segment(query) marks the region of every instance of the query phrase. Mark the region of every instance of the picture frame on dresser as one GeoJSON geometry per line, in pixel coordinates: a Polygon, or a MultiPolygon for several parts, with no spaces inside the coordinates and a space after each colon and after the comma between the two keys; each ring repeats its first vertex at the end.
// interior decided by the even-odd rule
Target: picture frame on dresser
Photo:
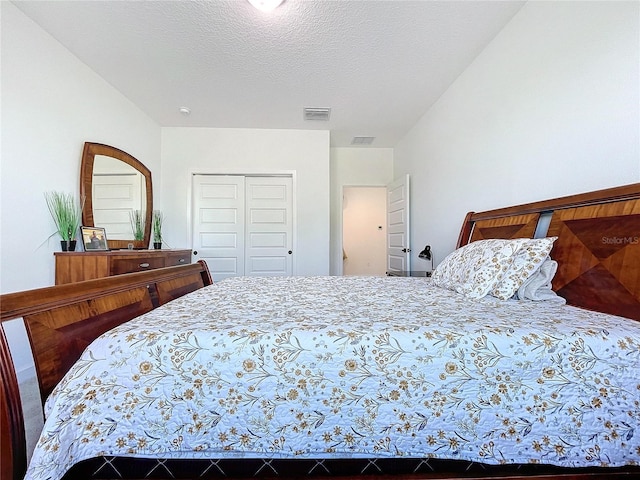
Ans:
{"type": "Polygon", "coordinates": [[[84,249],[86,251],[105,251],[109,250],[105,228],[86,226],[81,226],[81,233],[84,249]]]}

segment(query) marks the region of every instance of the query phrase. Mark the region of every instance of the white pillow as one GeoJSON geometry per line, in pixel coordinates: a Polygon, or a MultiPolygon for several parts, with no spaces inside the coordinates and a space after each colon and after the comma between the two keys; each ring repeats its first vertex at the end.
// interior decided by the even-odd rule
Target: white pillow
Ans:
{"type": "Polygon", "coordinates": [[[488,294],[509,270],[513,261],[515,253],[523,246],[527,239],[515,239],[511,240],[499,239],[489,239],[473,242],[456,250],[446,257],[435,269],[432,276],[432,280],[435,285],[455,291],[471,298],[481,298],[488,294]]]}
{"type": "Polygon", "coordinates": [[[536,239],[525,239],[524,244],[518,249],[508,270],[501,280],[494,285],[489,294],[500,299],[506,300],[512,297],[528,278],[536,272],[548,256],[557,237],[548,237],[536,239]]]}

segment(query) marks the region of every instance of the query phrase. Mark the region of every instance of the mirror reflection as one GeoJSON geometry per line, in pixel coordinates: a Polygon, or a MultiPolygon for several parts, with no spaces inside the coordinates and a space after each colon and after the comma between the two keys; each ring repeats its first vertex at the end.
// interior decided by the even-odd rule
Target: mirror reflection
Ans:
{"type": "Polygon", "coordinates": [[[131,212],[136,210],[144,211],[146,204],[145,177],[131,166],[115,158],[102,155],[96,155],[94,160],[92,190],[94,224],[106,229],[109,240],[125,240],[135,238],[130,219],[131,212]]]}
{"type": "Polygon", "coordinates": [[[105,228],[109,249],[127,248],[130,243],[136,248],[148,248],[151,234],[151,218],[153,209],[151,173],[145,165],[129,154],[117,148],[102,144],[86,142],[84,148],[81,167],[81,177],[80,194],[86,199],[81,219],[84,226],[105,228]],[[144,228],[144,239],[135,241],[131,220],[131,213],[137,210],[143,212],[144,228]]]}

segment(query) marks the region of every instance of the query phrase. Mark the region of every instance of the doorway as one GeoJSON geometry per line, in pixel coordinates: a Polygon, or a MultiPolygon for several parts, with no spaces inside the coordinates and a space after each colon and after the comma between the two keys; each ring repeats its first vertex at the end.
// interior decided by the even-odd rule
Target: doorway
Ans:
{"type": "Polygon", "coordinates": [[[386,213],[387,187],[370,187],[343,187],[343,275],[363,275],[384,276],[386,272],[386,244],[387,224],[386,213]]]}

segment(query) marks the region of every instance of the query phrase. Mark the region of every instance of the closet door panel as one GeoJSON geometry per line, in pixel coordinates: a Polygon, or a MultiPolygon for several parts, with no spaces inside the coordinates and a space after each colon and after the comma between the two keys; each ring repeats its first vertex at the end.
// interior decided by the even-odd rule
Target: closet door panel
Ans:
{"type": "Polygon", "coordinates": [[[245,238],[245,195],[244,176],[195,175],[193,179],[194,213],[193,236],[193,248],[195,257],[206,261],[213,278],[217,281],[227,277],[243,275],[245,268],[244,262],[245,238]]]}
{"type": "Polygon", "coordinates": [[[245,274],[255,276],[292,276],[292,177],[246,177],[246,252],[245,274]]]}

